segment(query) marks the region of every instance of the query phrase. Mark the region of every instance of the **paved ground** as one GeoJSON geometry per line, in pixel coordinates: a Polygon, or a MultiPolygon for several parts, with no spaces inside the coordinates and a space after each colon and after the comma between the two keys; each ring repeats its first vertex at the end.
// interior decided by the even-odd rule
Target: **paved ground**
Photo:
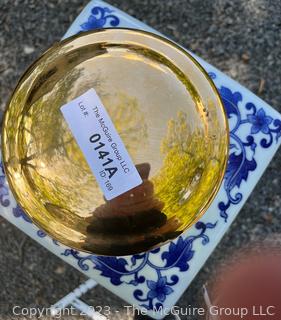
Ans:
{"type": "MultiPolygon", "coordinates": [[[[281,5],[280,1],[253,0],[249,1],[239,0],[230,1],[216,0],[203,1],[195,0],[154,0],[118,0],[110,2],[166,34],[204,58],[256,93],[263,99],[281,111],[281,93],[280,89],[281,77],[281,5]]],[[[10,319],[12,305],[17,304],[23,306],[47,306],[58,299],[79,284],[83,277],[80,273],[62,262],[8,223],[0,218],[0,318],[10,319]]],[[[46,48],[61,37],[73,19],[88,1],[80,0],[58,1],[60,0],[18,1],[0,0],[0,99],[1,111],[17,80],[26,67],[46,48]]],[[[206,265],[180,300],[179,305],[191,304],[196,305],[200,304],[201,288],[210,275],[234,250],[255,240],[260,240],[281,232],[281,177],[280,172],[281,152],[279,151],[234,224],[206,265]]],[[[110,304],[121,311],[123,302],[100,287],[88,297],[88,301],[100,304],[110,304]]],[[[130,319],[122,314],[121,319],[130,319]]]]}

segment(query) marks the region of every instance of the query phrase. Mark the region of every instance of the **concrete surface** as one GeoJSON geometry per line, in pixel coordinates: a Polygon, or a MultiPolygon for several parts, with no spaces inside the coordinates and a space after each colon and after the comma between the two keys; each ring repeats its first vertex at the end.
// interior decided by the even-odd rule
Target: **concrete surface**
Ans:
{"type": "MultiPolygon", "coordinates": [[[[239,0],[230,1],[216,0],[203,1],[195,0],[130,0],[108,1],[169,36],[211,63],[247,87],[281,112],[281,29],[281,1],[253,0],[249,1],[239,0]]],[[[12,305],[19,305],[23,307],[35,306],[39,307],[48,306],[77,286],[84,278],[80,273],[64,263],[0,217],[0,319],[12,319],[12,305]]],[[[81,0],[58,1],[54,0],[37,1],[33,0],[0,0],[0,105],[2,110],[18,78],[29,64],[49,46],[60,38],[87,1],[81,0]]],[[[205,266],[179,301],[180,306],[188,305],[199,306],[202,301],[201,294],[202,285],[207,281],[212,273],[238,248],[242,247],[252,241],[265,239],[281,232],[281,183],[280,166],[281,154],[280,149],[234,224],[205,266]]],[[[132,319],[131,315],[125,315],[122,309],[123,302],[99,286],[93,293],[87,295],[86,300],[94,305],[111,305],[113,311],[120,310],[119,316],[113,314],[110,319],[132,319]]]]}

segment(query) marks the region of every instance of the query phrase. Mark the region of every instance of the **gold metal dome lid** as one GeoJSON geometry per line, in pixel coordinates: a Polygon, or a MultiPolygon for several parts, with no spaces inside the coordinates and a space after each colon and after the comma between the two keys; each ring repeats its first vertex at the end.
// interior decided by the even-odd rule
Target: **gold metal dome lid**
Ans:
{"type": "MultiPolygon", "coordinates": [[[[9,102],[3,122],[2,141],[3,162],[9,185],[17,201],[33,222],[52,237],[73,248],[101,255],[127,255],[150,250],[178,236],[197,221],[207,209],[219,188],[225,171],[228,151],[228,134],[227,119],[216,88],[202,67],[185,51],[175,44],[159,36],[142,31],[114,28],[80,34],[56,44],[43,54],[22,76],[9,102]],[[88,123],[91,127],[95,136],[86,141],[100,144],[93,147],[97,154],[86,155],[62,110],[90,90],[95,93],[102,109],[112,123],[112,134],[119,141],[132,164],[131,168],[138,177],[138,182],[124,189],[124,185],[131,181],[123,172],[114,147],[106,141],[106,132],[98,134],[94,132],[102,129],[92,117],[88,123]],[[95,173],[95,166],[104,165],[100,161],[106,156],[113,161],[121,174],[111,185],[120,192],[109,198],[95,173]]],[[[76,134],[85,138],[86,127],[79,122],[76,126],[76,134]]],[[[69,117],[75,122],[79,120],[73,109],[69,109],[69,117]]],[[[95,102],[90,99],[87,106],[93,110],[95,102]]]]}

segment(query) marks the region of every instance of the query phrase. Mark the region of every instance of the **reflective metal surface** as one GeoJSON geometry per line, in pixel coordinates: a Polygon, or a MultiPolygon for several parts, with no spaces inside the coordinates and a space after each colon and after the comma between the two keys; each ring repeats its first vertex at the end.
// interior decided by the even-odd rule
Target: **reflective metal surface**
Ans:
{"type": "Polygon", "coordinates": [[[12,191],[17,201],[36,224],[54,238],[71,247],[101,255],[126,255],[148,250],[176,237],[189,227],[205,212],[219,187],[225,171],[228,148],[228,131],[226,117],[217,91],[205,72],[189,55],[174,44],[157,36],[141,31],[121,29],[104,29],[75,36],[55,45],[40,57],[23,75],[10,100],[3,123],[2,146],[5,171],[12,191]],[[61,106],[82,94],[93,87],[99,95],[143,180],[141,185],[109,201],[105,199],[60,111],[61,106]]]}

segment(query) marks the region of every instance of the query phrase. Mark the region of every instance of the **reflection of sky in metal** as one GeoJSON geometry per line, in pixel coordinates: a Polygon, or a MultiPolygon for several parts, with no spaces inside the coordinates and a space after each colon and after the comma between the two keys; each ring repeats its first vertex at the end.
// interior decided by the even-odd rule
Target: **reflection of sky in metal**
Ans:
{"type": "MultiPolygon", "coordinates": [[[[177,111],[184,110],[188,110],[190,120],[189,124],[191,132],[198,122],[198,116],[196,112],[196,107],[191,97],[184,86],[168,67],[157,63],[148,59],[132,53],[123,55],[119,52],[108,60],[108,54],[104,61],[102,55],[86,62],[84,68],[87,79],[92,72],[88,70],[97,70],[96,72],[103,80],[102,87],[103,91],[107,93],[105,96],[101,95],[104,104],[110,114],[114,114],[111,110],[119,103],[117,99],[120,92],[129,98],[136,101],[138,110],[145,118],[145,124],[148,129],[149,140],[142,142],[133,157],[139,162],[149,161],[152,167],[151,175],[159,169],[159,156],[163,159],[159,152],[159,142],[167,132],[167,123],[170,119],[175,118],[177,111]],[[193,104],[194,108],[190,108],[193,104]]],[[[125,143],[127,138],[120,133],[125,143]]]]}

